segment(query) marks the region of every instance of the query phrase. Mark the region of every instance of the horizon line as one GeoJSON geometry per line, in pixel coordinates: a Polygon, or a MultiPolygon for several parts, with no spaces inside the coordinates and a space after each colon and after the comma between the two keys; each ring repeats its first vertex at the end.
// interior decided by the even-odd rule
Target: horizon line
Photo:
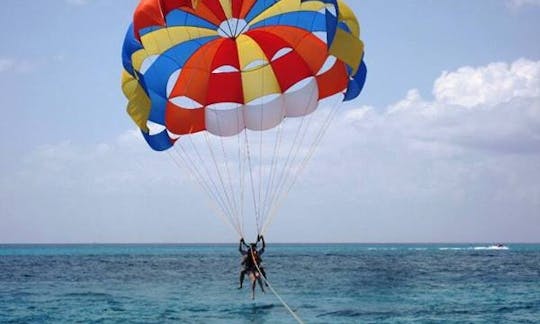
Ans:
{"type": "MultiPolygon", "coordinates": [[[[469,242],[461,241],[449,242],[451,241],[442,241],[438,242],[271,242],[266,244],[272,244],[284,245],[288,244],[299,245],[317,245],[321,244],[328,245],[379,245],[416,244],[422,245],[431,244],[540,244],[540,242],[497,241],[488,242],[484,241],[469,242]]],[[[235,245],[239,243],[235,242],[0,242],[0,246],[3,245],[235,245]]]]}

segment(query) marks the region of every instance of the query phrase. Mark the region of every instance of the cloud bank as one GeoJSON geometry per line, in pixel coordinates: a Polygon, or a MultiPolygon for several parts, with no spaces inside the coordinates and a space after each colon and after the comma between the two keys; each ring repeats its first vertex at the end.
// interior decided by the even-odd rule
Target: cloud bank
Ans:
{"type": "Polygon", "coordinates": [[[410,90],[405,98],[386,108],[366,107],[349,110],[340,117],[326,141],[326,146],[320,153],[319,166],[311,168],[311,173],[307,178],[317,179],[317,170],[334,170],[333,174],[326,174],[330,189],[324,192],[334,192],[334,207],[349,199],[341,213],[357,220],[357,232],[348,239],[363,238],[369,241],[378,241],[385,235],[384,241],[457,241],[535,240],[534,232],[540,230],[540,220],[536,215],[540,205],[540,63],[522,59],[509,64],[496,63],[480,67],[465,67],[452,72],[444,72],[434,83],[433,100],[423,99],[418,90],[410,90]],[[332,150],[340,153],[333,159],[328,157],[332,150]]]}
{"type": "MultiPolygon", "coordinates": [[[[432,99],[425,99],[418,90],[412,89],[402,99],[387,107],[343,106],[322,144],[269,231],[274,241],[380,242],[457,241],[535,241],[540,230],[540,220],[537,215],[540,208],[540,61],[520,59],[510,63],[498,63],[443,72],[434,82],[432,99]]],[[[2,202],[1,237],[4,242],[36,241],[89,242],[194,242],[235,240],[234,233],[211,214],[204,197],[182,172],[165,155],[149,152],[137,131],[128,131],[113,141],[90,147],[82,147],[69,141],[39,148],[24,158],[11,175],[2,175],[2,202]]]]}

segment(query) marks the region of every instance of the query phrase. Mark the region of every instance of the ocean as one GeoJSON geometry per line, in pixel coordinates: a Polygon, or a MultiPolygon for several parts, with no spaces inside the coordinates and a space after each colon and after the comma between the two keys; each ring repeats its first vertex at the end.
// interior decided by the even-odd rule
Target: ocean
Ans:
{"type": "MultiPolygon", "coordinates": [[[[496,249],[488,244],[268,244],[263,259],[269,282],[276,292],[305,323],[540,323],[540,245],[509,244],[507,249],[496,249]]],[[[264,295],[258,288],[252,301],[247,279],[243,289],[237,289],[241,258],[235,245],[94,245],[0,245],[0,323],[295,323],[295,319],[268,288],[264,295]]]]}

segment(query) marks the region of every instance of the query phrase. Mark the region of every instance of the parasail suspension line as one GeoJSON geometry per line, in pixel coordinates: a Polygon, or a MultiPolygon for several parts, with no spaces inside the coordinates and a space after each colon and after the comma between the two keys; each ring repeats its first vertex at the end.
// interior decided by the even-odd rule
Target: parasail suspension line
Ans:
{"type": "MultiPolygon", "coordinates": [[[[281,147],[282,134],[283,126],[284,122],[279,124],[276,136],[275,135],[274,145],[271,164],[270,174],[269,178],[265,192],[265,195],[263,203],[263,211],[265,212],[265,216],[267,216],[266,210],[268,210],[269,196],[270,191],[273,189],[273,186],[276,179],[276,175],[278,171],[277,164],[277,158],[279,155],[281,147]]],[[[261,235],[263,229],[260,229],[261,235]]]]}
{"type": "MultiPolygon", "coordinates": [[[[225,223],[229,225],[241,236],[243,235],[241,231],[239,232],[238,228],[234,226],[234,225],[229,215],[226,214],[226,210],[216,195],[204,180],[198,169],[194,166],[188,165],[193,162],[183,156],[176,150],[174,151],[182,161],[179,161],[174,157],[170,151],[167,152],[172,160],[178,167],[186,169],[189,174],[195,174],[194,178],[198,185],[200,186],[210,199],[209,200],[209,205],[223,221],[225,223]]],[[[182,150],[184,148],[179,145],[182,150]]]]}
{"type": "Polygon", "coordinates": [[[317,134],[316,134],[314,142],[311,145],[308,153],[301,162],[293,176],[290,183],[286,187],[280,194],[280,196],[273,205],[266,222],[263,228],[263,233],[266,228],[272,221],[280,207],[290,192],[292,188],[307,165],[311,159],[331,124],[337,114],[338,110],[341,100],[336,99],[336,101],[331,105],[330,110],[324,121],[322,126],[317,134]]]}
{"type": "Polygon", "coordinates": [[[251,185],[252,197],[254,208],[254,209],[256,216],[257,228],[259,228],[258,222],[259,216],[259,212],[256,200],[255,189],[252,164],[250,148],[249,141],[247,133],[247,129],[244,129],[244,134],[246,150],[249,169],[249,173],[251,185]]]}
{"type": "MultiPolygon", "coordinates": [[[[275,185],[273,183],[270,193],[270,200],[265,204],[264,209],[266,217],[265,222],[260,232],[264,232],[264,228],[271,222],[271,216],[276,215],[272,211],[274,210],[283,195],[284,189],[291,178],[295,178],[299,175],[297,173],[299,168],[296,166],[302,158],[300,152],[304,142],[313,122],[312,121],[316,112],[306,114],[309,107],[306,104],[303,117],[300,120],[300,125],[296,129],[294,139],[289,149],[285,163],[278,176],[275,185]],[[291,172],[296,169],[295,173],[291,172]]],[[[314,95],[315,87],[310,94],[314,95]]],[[[280,141],[278,145],[282,142],[280,141]]]]}
{"type": "Polygon", "coordinates": [[[229,209],[231,210],[231,218],[236,220],[236,222],[235,220],[236,226],[240,227],[239,223],[238,225],[238,220],[234,218],[235,211],[234,210],[235,208],[233,203],[232,203],[228,193],[227,187],[226,187],[221,170],[220,170],[218,161],[216,159],[214,151],[210,142],[208,138],[208,134],[207,132],[203,132],[206,143],[213,161],[215,168],[215,170],[217,174],[222,188],[223,188],[223,192],[227,201],[229,209]]]}
{"type": "MultiPolygon", "coordinates": [[[[222,175],[215,157],[214,151],[211,145],[206,132],[204,134],[207,146],[213,161],[222,189],[221,191],[218,185],[213,179],[211,171],[206,164],[193,140],[192,136],[187,136],[191,144],[192,150],[196,153],[196,157],[187,153],[181,142],[176,143],[173,147],[176,147],[175,152],[181,161],[174,158],[169,152],[169,155],[174,163],[187,169],[190,174],[194,175],[194,179],[207,195],[210,199],[210,206],[217,212],[216,214],[226,223],[233,227],[240,237],[244,237],[243,229],[243,225],[240,221],[238,208],[235,199],[232,203],[227,189],[223,181],[222,175]],[[183,154],[179,152],[177,146],[182,150],[183,154]]],[[[172,38],[167,28],[167,35],[172,44],[172,38]]],[[[222,140],[222,146],[226,163],[227,161],[222,140]]],[[[207,54],[205,50],[204,55],[199,60],[204,60],[207,54]]],[[[230,179],[229,168],[227,163],[227,173],[230,179]]],[[[230,30],[232,28],[227,20],[227,24],[230,30]]],[[[231,186],[232,191],[232,182],[228,181],[231,186]]],[[[234,200],[234,193],[231,193],[234,200]]],[[[199,31],[199,37],[202,37],[199,31]]]]}
{"type": "MultiPolygon", "coordinates": [[[[229,161],[226,150],[225,151],[224,139],[222,136],[218,136],[220,141],[222,153],[223,153],[223,160],[225,164],[227,179],[226,183],[224,185],[224,191],[226,191],[225,185],[228,183],[230,191],[230,195],[232,202],[232,206],[231,206],[234,210],[234,214],[237,224],[240,228],[244,228],[241,222],[237,200],[235,196],[235,192],[233,187],[233,183],[230,170],[229,169],[229,161]]],[[[221,124],[218,118],[217,123],[221,133],[221,124]]],[[[207,140],[207,144],[211,145],[211,140],[207,140]]],[[[205,132],[205,136],[208,138],[207,132],[205,132]]],[[[237,119],[238,121],[238,114],[237,119]]]]}

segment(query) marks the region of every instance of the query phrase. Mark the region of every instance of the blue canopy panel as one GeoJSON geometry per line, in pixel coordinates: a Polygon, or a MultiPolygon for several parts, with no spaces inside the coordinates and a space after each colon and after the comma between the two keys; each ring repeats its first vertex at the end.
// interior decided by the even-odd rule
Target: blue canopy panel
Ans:
{"type": "Polygon", "coordinates": [[[347,32],[347,33],[351,33],[351,31],[349,27],[344,21],[338,23],[338,28],[339,28],[347,32]]]}
{"type": "Polygon", "coordinates": [[[344,101],[349,101],[357,97],[363,89],[367,75],[367,67],[362,59],[361,64],[356,74],[352,78],[349,82],[348,88],[345,94],[344,101]]]}
{"type": "Polygon", "coordinates": [[[150,27],[146,27],[139,30],[139,34],[141,38],[142,37],[147,34],[160,29],[165,28],[162,26],[148,26],[150,27]]]}
{"type": "Polygon", "coordinates": [[[302,11],[300,12],[291,12],[273,16],[263,20],[249,27],[251,29],[275,25],[297,27],[305,30],[310,32],[319,31],[326,31],[326,27],[327,27],[325,15],[318,12],[310,11],[302,11]]]}
{"type": "Polygon", "coordinates": [[[353,68],[347,64],[345,64],[346,69],[347,73],[347,74],[350,78],[352,76],[353,68]]]}
{"type": "Polygon", "coordinates": [[[151,103],[151,107],[149,116],[148,120],[161,125],[165,125],[165,114],[167,103],[168,102],[167,98],[162,96],[151,90],[147,91],[151,103]]]}
{"type": "Polygon", "coordinates": [[[280,0],[259,0],[261,1],[256,1],[255,3],[249,12],[246,16],[245,19],[248,23],[255,18],[264,11],[272,6],[277,2],[280,0]]]}
{"type": "Polygon", "coordinates": [[[163,130],[162,132],[152,135],[141,130],[141,132],[146,141],[151,148],[156,151],[164,151],[168,149],[174,145],[174,143],[169,136],[167,132],[167,130],[163,130]]]}
{"type": "Polygon", "coordinates": [[[195,27],[206,28],[215,30],[219,27],[212,23],[200,17],[188,12],[182,10],[176,9],[167,14],[166,19],[166,24],[168,27],[179,26],[191,26],[195,27]]]}
{"type": "Polygon", "coordinates": [[[134,31],[133,24],[130,24],[126,33],[122,49],[122,63],[124,68],[129,74],[133,75],[135,74],[133,69],[132,62],[132,54],[139,50],[143,48],[139,41],[136,39],[134,31]]]}
{"type": "MultiPolygon", "coordinates": [[[[337,26],[338,22],[339,12],[339,7],[337,1],[338,0],[318,0],[328,5],[332,5],[335,9],[335,15],[331,13],[327,8],[326,11],[326,22],[327,40],[328,48],[330,48],[335,36],[337,26]]],[[[312,1],[310,0],[301,0],[301,2],[312,1]]]]}
{"type": "MultiPolygon", "coordinates": [[[[326,16],[327,40],[328,48],[330,48],[334,40],[337,28],[338,20],[337,16],[334,16],[327,8],[326,11],[326,16]]],[[[336,9],[336,15],[338,11],[338,9],[337,4],[335,7],[336,9]]]]}

